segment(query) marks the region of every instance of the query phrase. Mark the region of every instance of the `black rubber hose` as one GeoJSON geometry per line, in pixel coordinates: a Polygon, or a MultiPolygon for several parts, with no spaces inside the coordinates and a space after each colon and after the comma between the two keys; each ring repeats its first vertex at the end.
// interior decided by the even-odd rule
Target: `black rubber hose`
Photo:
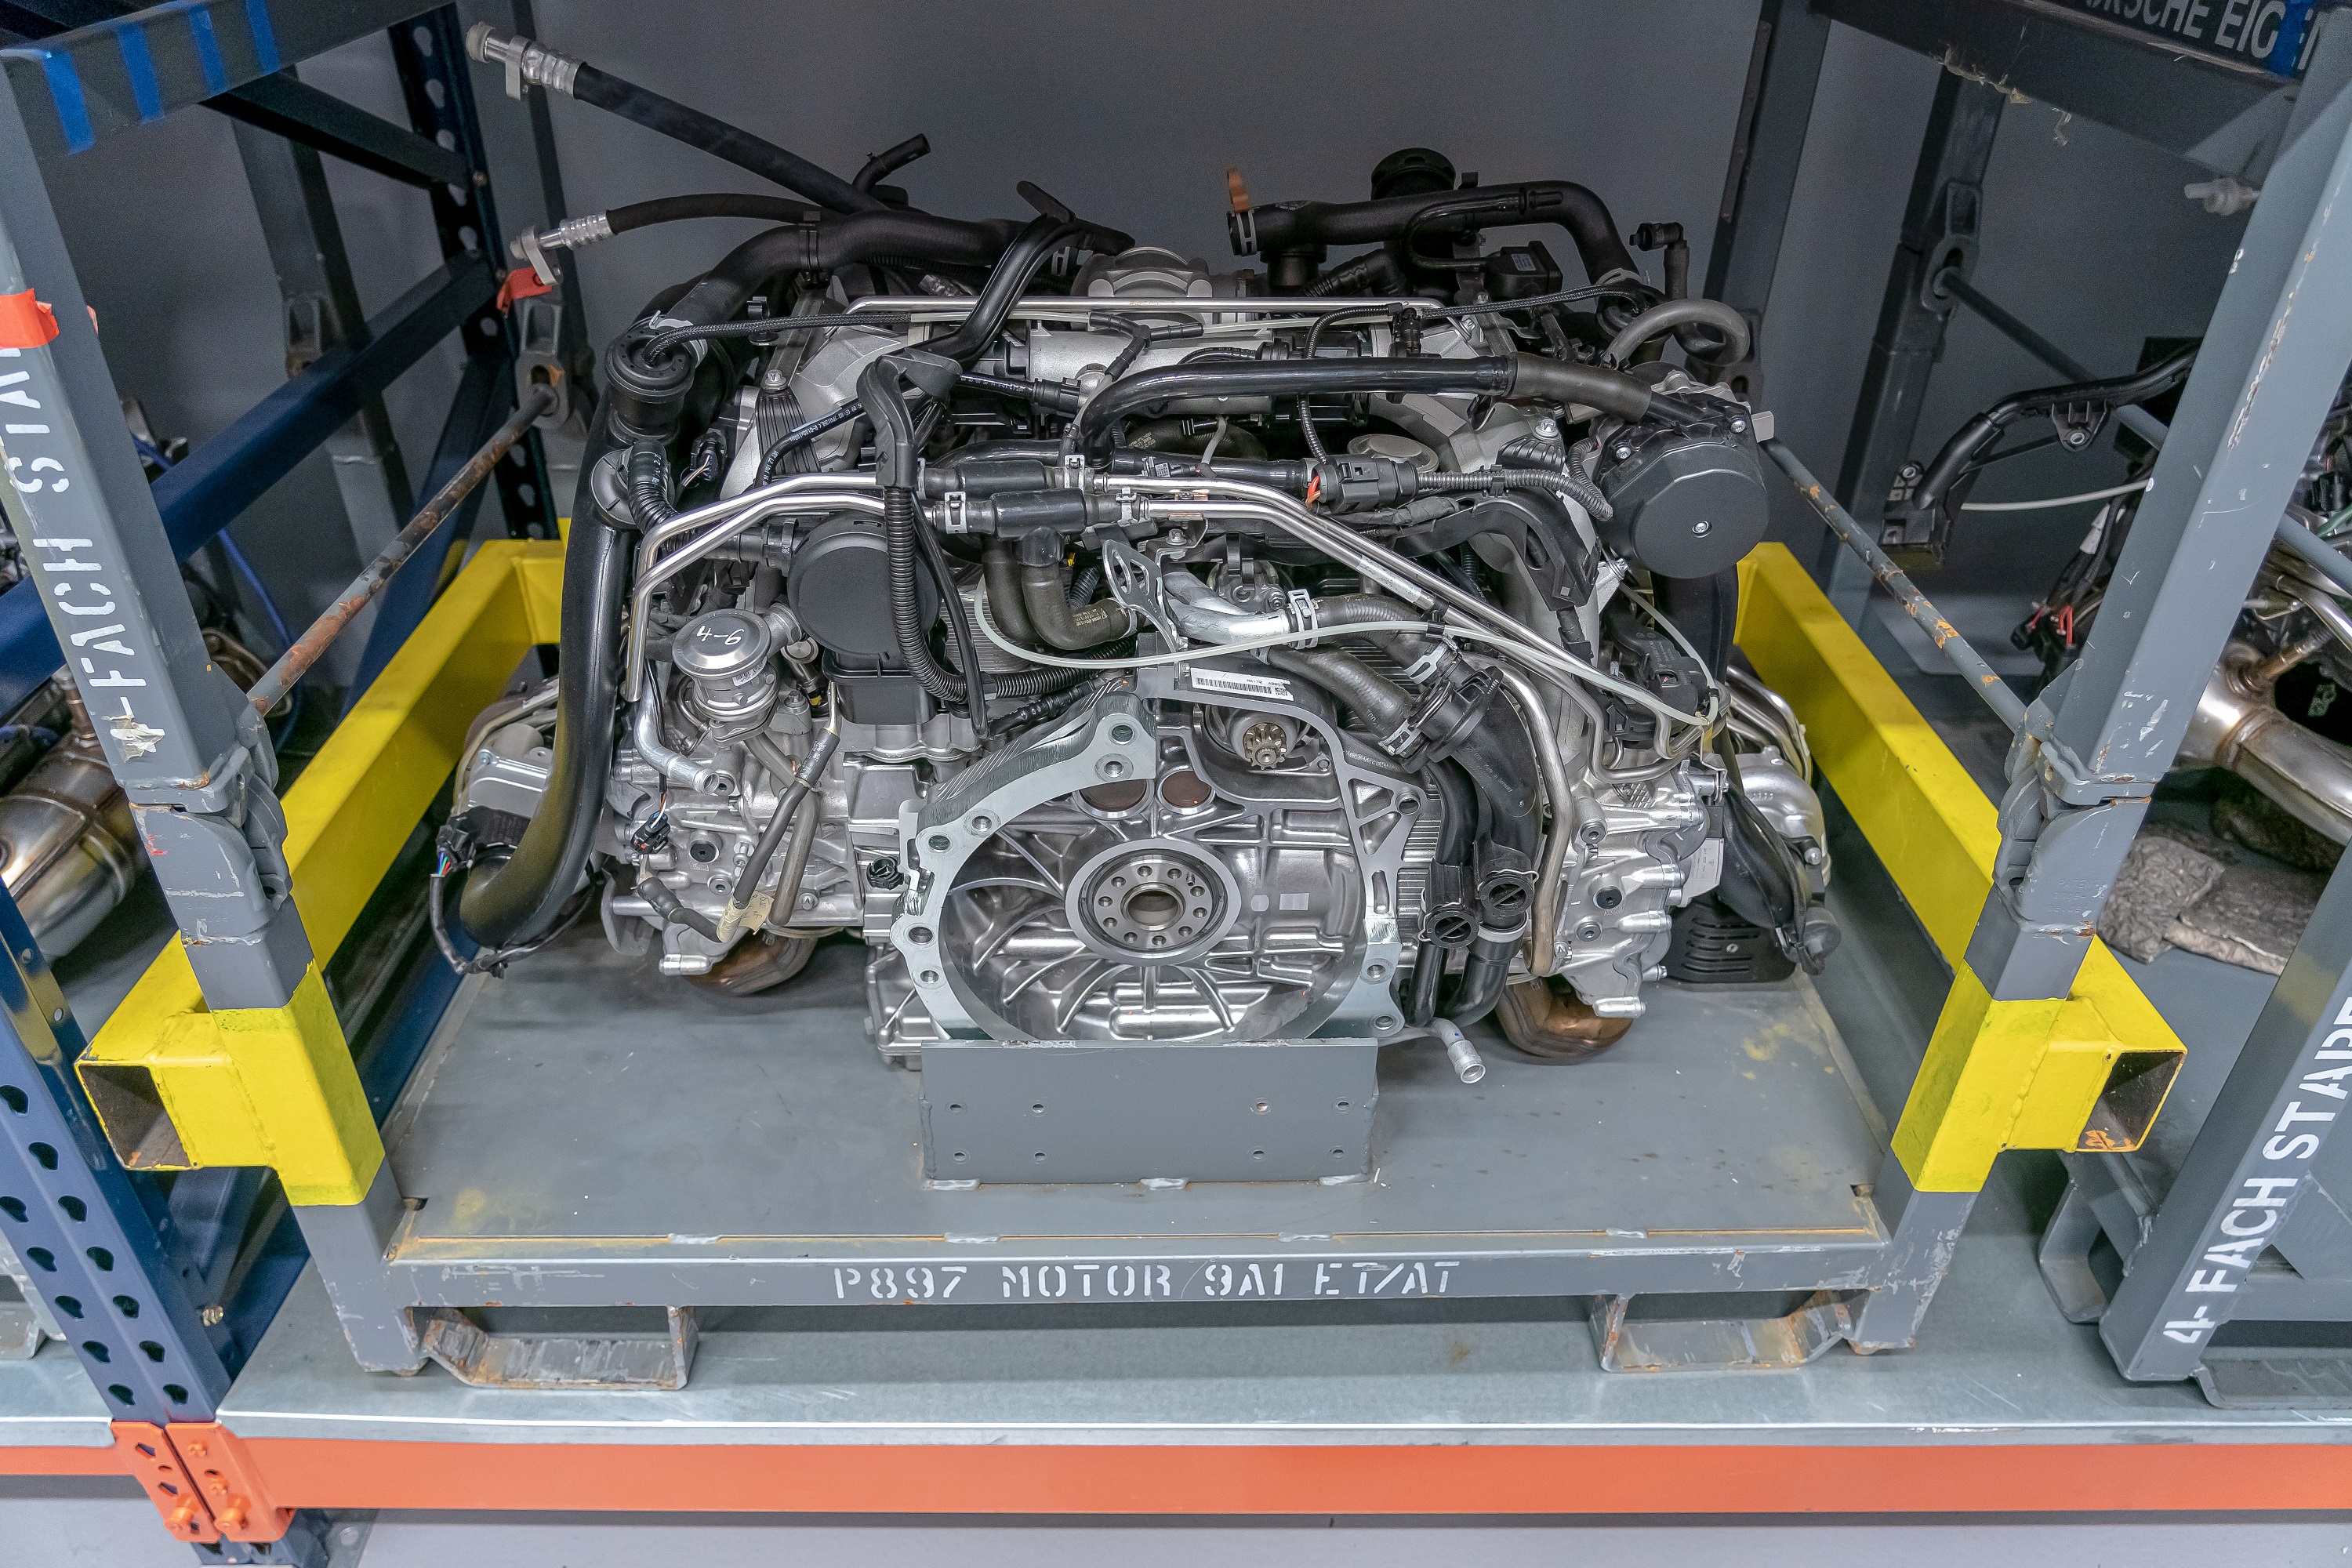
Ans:
{"type": "Polygon", "coordinates": [[[1541,836],[1534,784],[1538,771],[1532,746],[1512,704],[1498,701],[1489,706],[1486,716],[1448,754],[1470,777],[1487,813],[1486,837],[1496,846],[1532,858],[1539,847],[1541,836]]]}
{"type": "Polygon", "coordinates": [[[1014,642],[1033,646],[1038,639],[1029,621],[1023,599],[1018,552],[1013,541],[992,536],[984,546],[982,560],[983,576],[988,610],[998,629],[1014,642]]]}
{"type": "Polygon", "coordinates": [[[478,866],[468,876],[459,901],[458,920],[479,946],[500,949],[534,937],[555,922],[584,875],[614,750],[619,700],[616,655],[634,542],[627,531],[611,525],[593,499],[590,476],[610,444],[608,414],[600,407],[583,457],[566,547],[562,590],[558,712],[550,776],[538,808],[512,857],[494,867],[478,866]]]}
{"type": "Polygon", "coordinates": [[[996,262],[966,318],[954,333],[925,342],[924,348],[968,368],[986,353],[1034,275],[1056,248],[1075,237],[1089,236],[1096,249],[1104,248],[1109,238],[1129,238],[1097,233],[1092,226],[1072,217],[1042,215],[1028,223],[996,262]]]}
{"type": "Polygon", "coordinates": [[[1660,611],[1685,636],[1699,653],[1710,674],[1719,680],[1726,675],[1733,646],[1738,603],[1738,569],[1730,568],[1712,576],[1701,578],[1653,577],[1660,611]]]}
{"type": "Polygon", "coordinates": [[[1041,667],[991,678],[989,684],[992,697],[1003,699],[1025,698],[1050,694],[1064,690],[1087,679],[1094,671],[1073,670],[1051,667],[1041,667]]]}
{"type": "Polygon", "coordinates": [[[927,155],[931,151],[927,136],[919,132],[881,153],[870,155],[851,182],[856,189],[871,192],[878,182],[898,169],[927,155]]]}
{"type": "Polygon", "coordinates": [[[1391,733],[1410,720],[1417,704],[1407,692],[1349,654],[1328,648],[1298,649],[1280,647],[1265,650],[1265,657],[1274,667],[1301,677],[1338,698],[1378,736],[1391,733]]]}
{"type": "Polygon", "coordinates": [[[752,218],[772,223],[807,224],[821,220],[823,211],[803,202],[785,197],[738,193],[707,193],[664,197],[610,208],[604,214],[608,231],[615,236],[655,225],[700,218],[752,218]]]}
{"type": "Polygon", "coordinates": [[[1700,416],[1622,372],[1523,354],[1450,361],[1391,359],[1210,362],[1150,370],[1101,387],[1074,425],[1071,438],[1076,445],[1093,450],[1122,417],[1145,407],[1180,398],[1304,395],[1314,393],[1468,393],[1584,404],[1631,420],[1641,420],[1654,411],[1695,421],[1700,416]]]}
{"type": "Polygon", "coordinates": [[[1076,412],[1083,403],[1083,394],[1076,387],[1049,382],[1007,378],[966,370],[958,375],[958,384],[1005,395],[1032,400],[1047,409],[1066,415],[1076,412]]]}
{"type": "Polygon", "coordinates": [[[1412,195],[1349,204],[1311,202],[1256,208],[1252,215],[1257,252],[1269,256],[1314,250],[1319,247],[1382,244],[1403,237],[1409,231],[1442,235],[1522,224],[1554,224],[1568,231],[1589,277],[1596,281],[1613,272],[1639,273],[1605,204],[1589,188],[1568,182],[1527,182],[1507,184],[1412,195]]]}
{"type": "Polygon", "coordinates": [[[1509,396],[1586,405],[1635,421],[1655,415],[1694,424],[1704,417],[1696,408],[1653,391],[1644,383],[1622,372],[1528,354],[1514,356],[1515,373],[1509,396]]]}
{"type": "MultiPolygon", "coordinates": [[[[965,707],[976,723],[984,717],[990,688],[980,664],[978,647],[962,595],[935,532],[919,519],[912,531],[936,584],[960,661],[965,707]]],[[[912,490],[907,491],[911,504],[912,490]]]]}
{"type": "Polygon", "coordinates": [[[1459,986],[1444,1006],[1445,1016],[1458,1026],[1466,1026],[1485,1017],[1497,1003],[1507,981],[1511,963],[1517,945],[1517,940],[1481,935],[1471,945],[1459,986]]]}
{"type": "MultiPolygon", "coordinates": [[[[1371,622],[1423,620],[1425,616],[1402,602],[1378,595],[1360,594],[1319,597],[1313,602],[1318,626],[1348,626],[1371,622]]],[[[1410,669],[1433,652],[1446,655],[1437,668],[1444,668],[1455,661],[1444,643],[1423,634],[1399,632],[1377,632],[1365,635],[1389,651],[1399,664],[1410,669]]]]}
{"type": "Polygon", "coordinates": [[[917,552],[916,531],[922,526],[912,490],[893,486],[884,491],[884,523],[888,604],[896,639],[904,664],[925,690],[944,703],[960,703],[968,700],[962,677],[939,666],[928,642],[928,629],[921,622],[916,577],[917,552]]]}
{"type": "Polygon", "coordinates": [[[573,97],[745,168],[832,211],[845,214],[881,209],[879,199],[802,157],[730,124],[583,62],[572,84],[573,97]]]}
{"type": "Polygon", "coordinates": [[[666,925],[683,925],[713,942],[719,941],[716,921],[684,905],[673,891],[656,876],[646,874],[638,877],[634,888],[666,925]]]}
{"type": "MultiPolygon", "coordinates": [[[[789,781],[781,792],[776,810],[756,843],[737,880],[739,903],[755,895],[766,868],[790,831],[795,815],[822,775],[837,747],[839,737],[835,729],[818,731],[807,758],[791,772],[789,781]]],[[[763,763],[774,764],[761,748],[766,737],[758,735],[752,742],[763,763]]]]}
{"type": "Polygon", "coordinates": [[[1413,974],[1404,1004],[1405,1022],[1414,1027],[1425,1027],[1434,1016],[1438,992],[1443,977],[1445,950],[1440,943],[1424,936],[1415,946],[1413,974]]]}
{"type": "Polygon", "coordinates": [[[1037,639],[1060,651],[1076,651],[1094,647],[1126,636],[1131,626],[1127,610],[1112,602],[1103,601],[1075,606],[1068,600],[1069,583],[1058,532],[1040,527],[1023,536],[1020,544],[1019,570],[1022,602],[1037,639]]]}
{"type": "MultiPolygon", "coordinates": [[[[1429,931],[1431,890],[1436,886],[1435,868],[1466,868],[1471,862],[1475,820],[1475,799],[1467,776],[1454,763],[1439,760],[1423,770],[1423,784],[1441,815],[1439,838],[1431,878],[1424,883],[1423,906],[1424,932],[1429,931]]],[[[1446,944],[1426,933],[1417,946],[1413,984],[1407,1003],[1407,1022],[1417,1027],[1425,1026],[1434,1016],[1445,961],[1446,944]]]]}
{"type": "MultiPolygon", "coordinates": [[[[1512,359],[1496,357],[1457,361],[1389,360],[1207,361],[1145,371],[1106,385],[1096,394],[1072,428],[1072,441],[1090,450],[1097,447],[1121,417],[1151,405],[1180,398],[1297,396],[1314,393],[1395,392],[1509,394],[1513,378],[1512,359]]],[[[1649,393],[1642,387],[1644,408],[1649,393]]]]}
{"type": "Polygon", "coordinates": [[[781,274],[803,270],[834,271],[849,265],[904,258],[941,265],[992,267],[1023,229],[1011,220],[959,220],[876,205],[871,210],[764,230],[737,246],[671,307],[668,313],[692,324],[730,321],[752,294],[781,274]]]}

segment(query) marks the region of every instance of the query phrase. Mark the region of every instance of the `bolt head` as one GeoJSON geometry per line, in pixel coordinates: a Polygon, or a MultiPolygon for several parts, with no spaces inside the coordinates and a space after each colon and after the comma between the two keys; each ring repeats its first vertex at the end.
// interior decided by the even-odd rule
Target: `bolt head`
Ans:
{"type": "Polygon", "coordinates": [[[1693,522],[1691,531],[1695,536],[1704,537],[1711,532],[1712,525],[1710,521],[1702,519],[1693,522]]]}

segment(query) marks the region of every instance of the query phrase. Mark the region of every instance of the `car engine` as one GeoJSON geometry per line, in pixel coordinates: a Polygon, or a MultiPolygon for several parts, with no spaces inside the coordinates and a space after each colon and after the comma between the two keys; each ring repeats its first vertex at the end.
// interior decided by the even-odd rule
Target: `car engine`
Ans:
{"type": "MultiPolygon", "coordinates": [[[[1142,1124],[1226,1070],[1301,1071],[1369,1111],[1378,1046],[1433,1033],[1466,1079],[1482,1069],[1460,1027],[1491,1015],[1518,1051],[1574,1061],[1623,1036],[1655,984],[1758,984],[1819,968],[1834,945],[1825,829],[1801,727],[1732,649],[1738,570],[1769,518],[1757,414],[1727,379],[1750,349],[1740,313],[1689,293],[1680,229],[1645,224],[1633,243],[1664,253],[1664,287],[1648,281],[1599,196],[1564,181],[1479,185],[1428,149],[1383,160],[1367,201],[1259,204],[1229,174],[1234,272],[1090,223],[1025,183],[1030,219],[960,222],[889,203],[847,215],[770,202],[776,223],[654,301],[606,351],[566,556],[561,673],[486,710],[467,742],[433,889],[436,930],[461,969],[501,971],[593,908],[613,947],[686,983],[749,994],[786,983],[830,932],[864,939],[868,1029],[883,1058],[925,1075],[926,1173],[936,1181],[1360,1174],[1364,1145],[1317,1132],[1223,1156],[1106,1150],[1092,1168],[1026,1172],[1014,1132],[986,1142],[941,1130],[1001,1070],[1024,1102],[1032,1072],[1110,1073],[1091,1087],[1142,1124]],[[1580,281],[1538,238],[1490,248],[1491,229],[1564,232],[1580,281]]],[[[619,208],[518,242],[533,262],[651,221],[619,208]]],[[[672,198],[670,217],[744,213],[736,198],[672,198]]]]}

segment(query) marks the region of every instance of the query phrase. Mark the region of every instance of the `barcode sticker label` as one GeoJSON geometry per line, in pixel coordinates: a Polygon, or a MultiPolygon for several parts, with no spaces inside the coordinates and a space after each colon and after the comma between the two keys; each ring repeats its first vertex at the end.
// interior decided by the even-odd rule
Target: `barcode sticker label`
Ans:
{"type": "Polygon", "coordinates": [[[1193,668],[1188,671],[1191,686],[1197,690],[1292,703],[1294,698],[1290,683],[1283,679],[1193,668]]]}

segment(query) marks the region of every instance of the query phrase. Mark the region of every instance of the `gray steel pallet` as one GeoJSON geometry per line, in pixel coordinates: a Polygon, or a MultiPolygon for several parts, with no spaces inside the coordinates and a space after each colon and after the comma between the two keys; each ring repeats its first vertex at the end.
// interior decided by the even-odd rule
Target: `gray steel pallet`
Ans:
{"type": "MultiPolygon", "coordinates": [[[[2249,1443],[2340,1443],[2352,1439],[2352,1415],[2213,1409],[2189,1383],[2126,1383],[2092,1328],[2067,1323],[2053,1308],[2035,1268],[2035,1234],[2065,1179],[2054,1155],[2007,1155],[1970,1220],[1916,1350],[1863,1357],[1836,1349],[1799,1373],[1605,1377],[1580,1298],[1170,1306],[1002,1306],[956,1313],[778,1307],[706,1311],[691,1384],[672,1393],[501,1391],[468,1387],[434,1367],[406,1379],[361,1372],[315,1273],[305,1278],[222,1406],[219,1420],[242,1438],[503,1444],[732,1445],[936,1443],[1921,1445],[2249,1443]]],[[[1818,984],[1822,1005],[1853,1048],[1853,1066],[1815,1060],[1805,1071],[1825,1089],[1815,1111],[1857,1081],[1883,1106],[1906,1091],[1946,984],[1930,951],[1856,836],[1844,829],[1833,839],[1850,943],[1818,984]]],[[[596,1135],[551,1106],[538,1147],[596,1135]]],[[[636,1047],[641,1064],[681,1048],[649,1037],[636,1047]]],[[[1520,1069],[1505,1065],[1479,1087],[1511,1081],[1520,1069]]],[[[1571,1080],[1591,1065],[1537,1069],[1571,1080]]],[[[773,1070],[787,1078],[794,1061],[780,1049],[773,1070]]]]}
{"type": "MultiPolygon", "coordinates": [[[[1856,837],[1835,898],[1857,955],[1812,984],[1659,990],[1642,1026],[1598,1060],[1572,1068],[1528,1062],[1484,1031],[1488,1076],[1462,1085],[1433,1046],[1388,1049],[1377,1105],[1331,1105],[1321,1115],[1374,1120],[1372,1178],[1349,1182],[1067,1186],[926,1184],[917,1159],[922,1078],[886,1068],[865,1036],[860,946],[828,946],[803,978],[770,998],[731,998],[675,986],[612,954],[591,929],[455,1003],[385,1129],[392,1175],[407,1205],[382,1254],[345,1249],[330,1272],[347,1328],[362,1313],[418,1312],[429,1352],[481,1382],[563,1381],[563,1354],[627,1354],[578,1310],[628,1304],[669,1310],[630,1381],[677,1384],[693,1353],[694,1315],[729,1307],[1106,1305],[1154,1321],[1288,1302],[1310,1310],[1436,1298],[1598,1299],[1592,1334],[1605,1365],[1629,1369],[1801,1364],[1861,1331],[1868,1294],[1937,1273],[1887,1215],[1885,1102],[1906,1086],[1916,1053],[1868,1085],[1844,1039],[1924,1038],[1947,978],[1856,837]],[[494,1316],[488,1345],[454,1309],[572,1309],[509,1336],[494,1316]],[[532,1358],[529,1370],[482,1364],[495,1344],[532,1358]],[[1929,1012],[1885,1016],[1888,987],[1929,1012]]],[[[1033,1110],[1042,1149],[1056,1135],[1051,1105],[1033,1110]]]]}

